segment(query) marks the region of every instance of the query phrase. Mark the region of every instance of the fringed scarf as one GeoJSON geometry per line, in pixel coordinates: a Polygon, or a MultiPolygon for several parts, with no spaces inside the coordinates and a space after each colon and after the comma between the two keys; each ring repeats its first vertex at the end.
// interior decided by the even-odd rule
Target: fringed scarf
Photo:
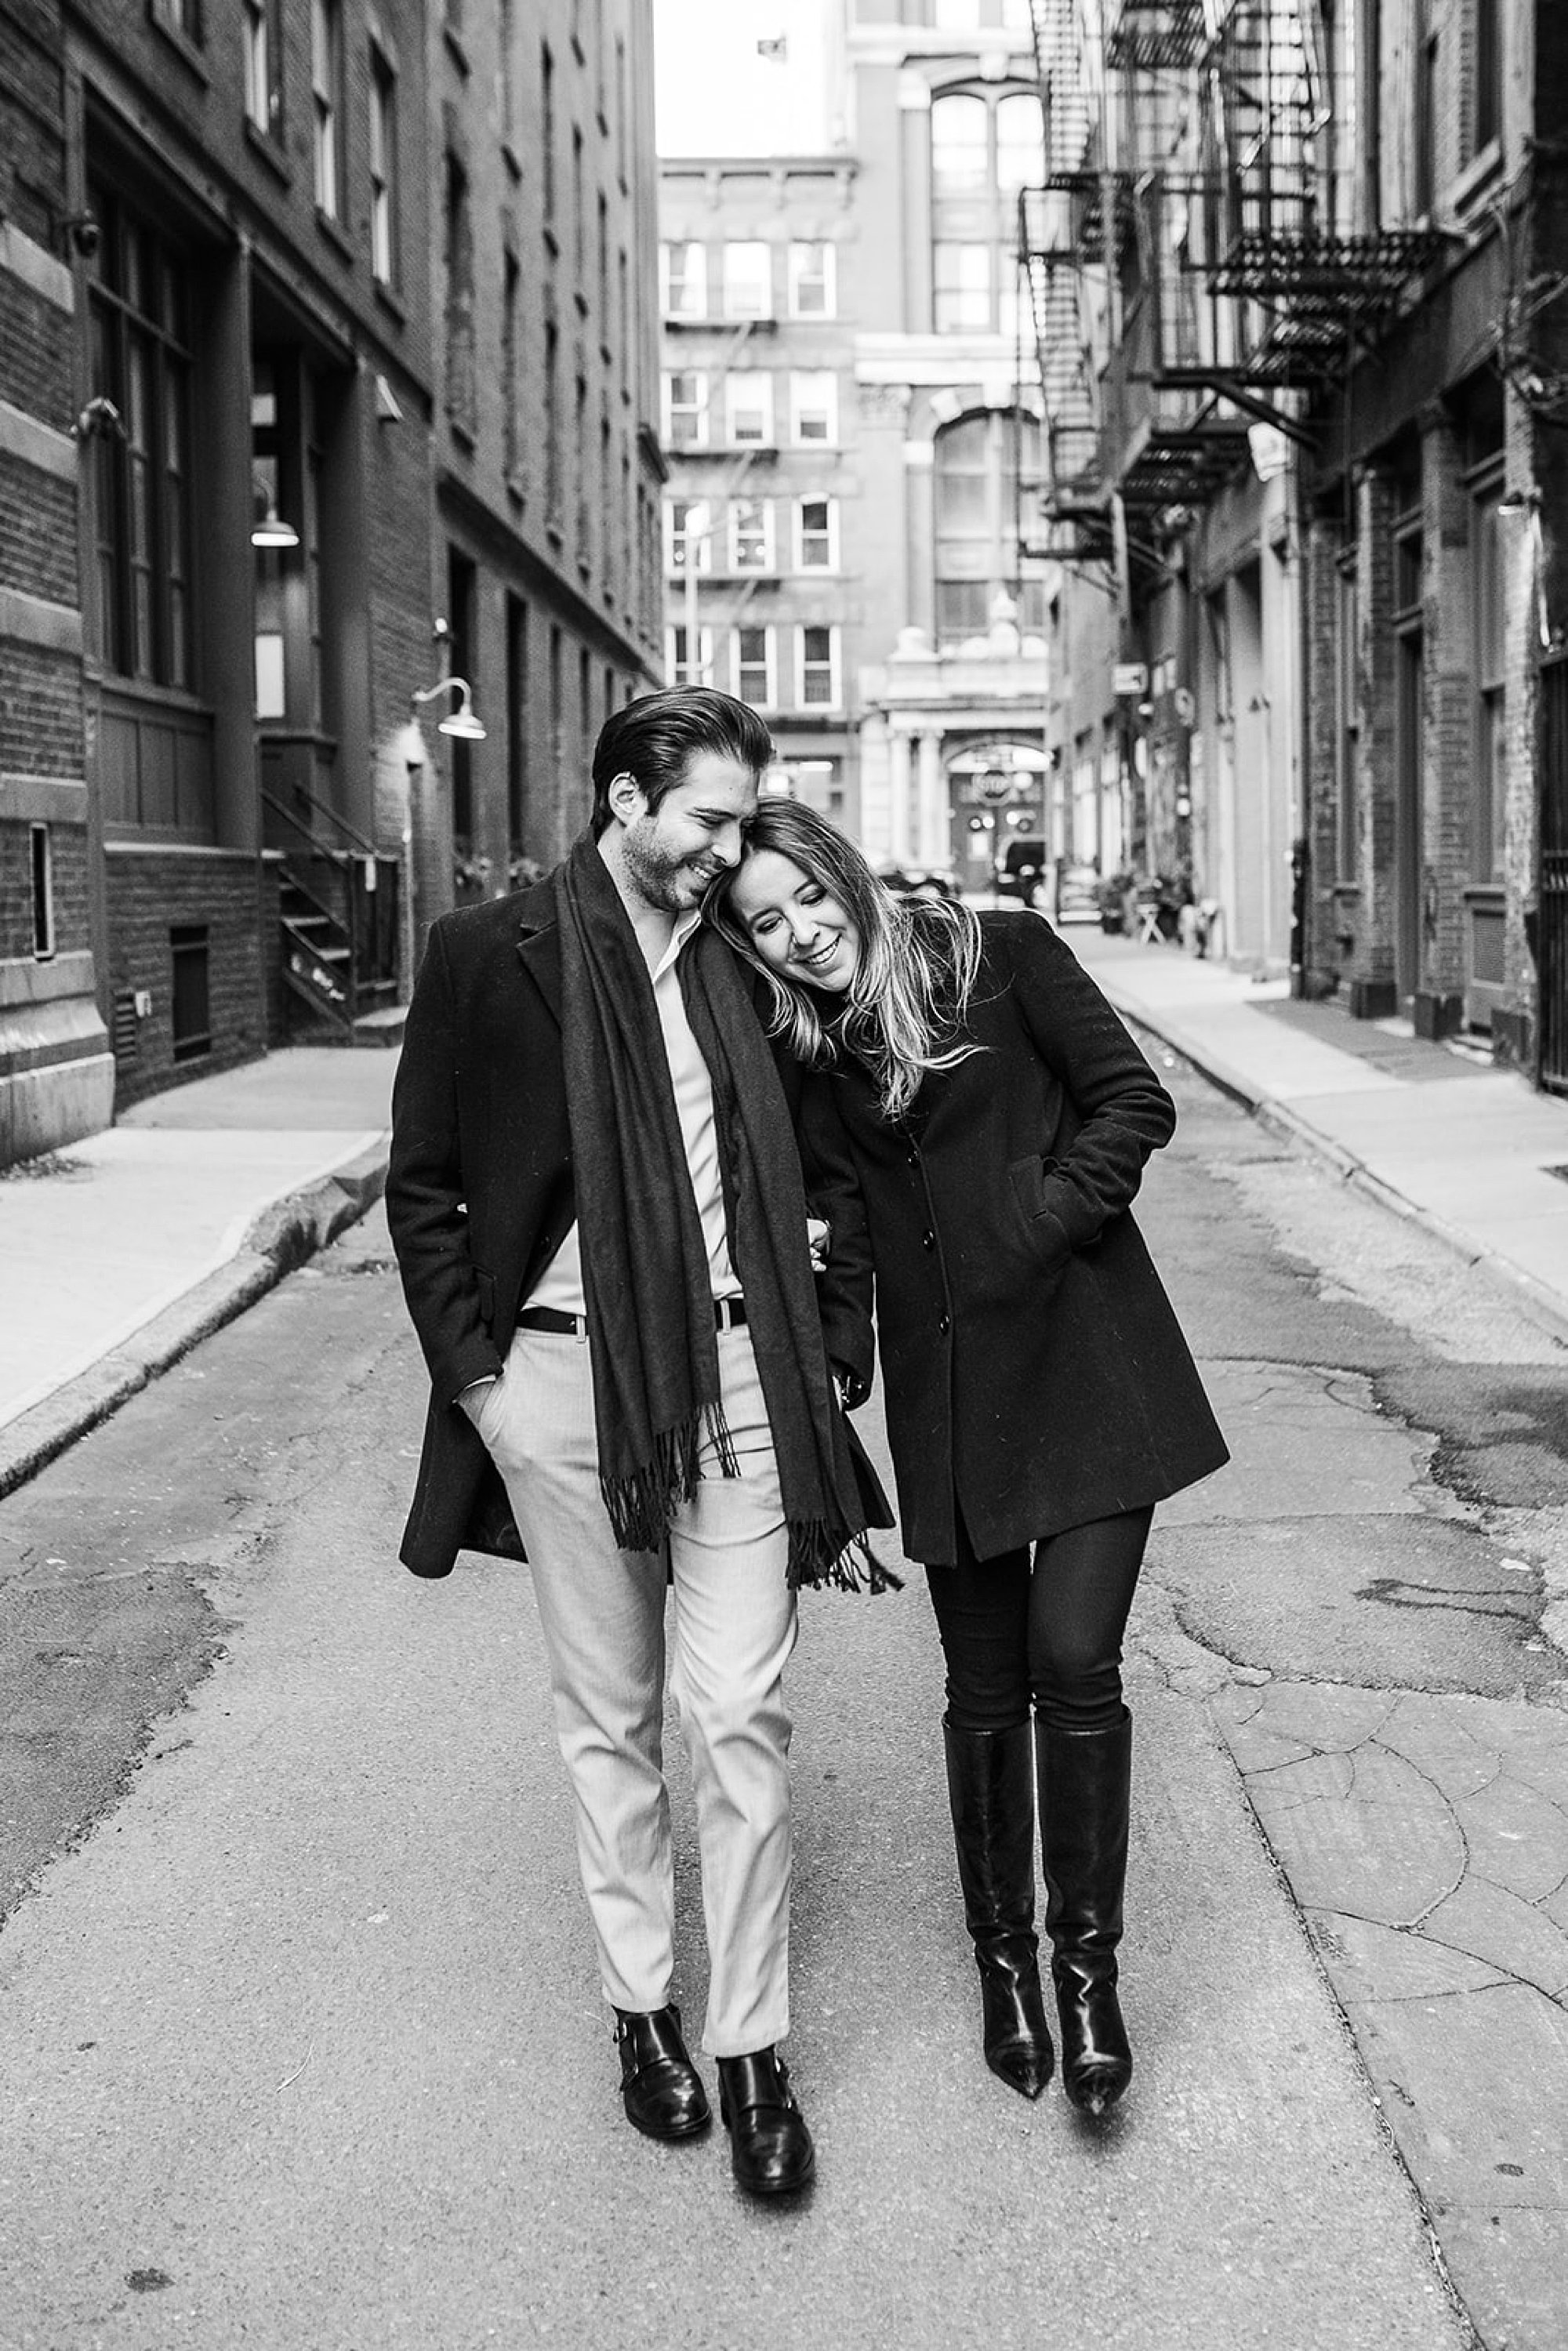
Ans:
{"type": "MultiPolygon", "coordinates": [[[[739,1474],[724,1415],[707,1254],[685,1151],[651,975],[619,893],[593,840],[583,835],[558,872],[554,887],[560,934],[565,1081],[595,1402],[600,1486],[618,1545],[628,1550],[659,1549],[674,1512],[695,1490],[704,1443],[713,1442],[723,1476],[739,1474]]],[[[785,1097],[774,1061],[728,947],[705,925],[684,951],[679,972],[688,1017],[712,1080],[732,1242],[778,1461],[789,1534],[789,1582],[881,1589],[894,1580],[864,1541],[865,1526],[893,1522],[873,1475],[857,1465],[825,1356],[806,1239],[806,1201],[785,1097]]]]}

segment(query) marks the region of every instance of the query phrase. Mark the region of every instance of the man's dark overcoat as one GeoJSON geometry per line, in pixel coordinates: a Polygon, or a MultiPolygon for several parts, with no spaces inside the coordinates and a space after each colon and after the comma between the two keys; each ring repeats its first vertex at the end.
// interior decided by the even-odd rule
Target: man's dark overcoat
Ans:
{"type": "Polygon", "coordinates": [[[1178,1323],[1130,1211],[1147,1157],[1174,1133],[1176,1108],[1112,1008],[1047,922],[1025,912],[982,914],[983,958],[967,1024],[980,1052],[926,1078],[905,1121],[886,1123],[866,1070],[852,1060],[807,1080],[803,1133],[823,1181],[860,1185],[874,1263],[878,1339],[904,1552],[925,1564],[954,1561],[956,1494],[977,1558],[987,1559],[1073,1526],[1157,1501],[1222,1466],[1228,1455],[1178,1323]]]}
{"type": "MultiPolygon", "coordinates": [[[[549,877],[528,891],[441,918],[433,927],[412,999],[395,1088],[386,1207],[407,1302],[431,1374],[432,1389],[416,1488],[400,1555],[413,1573],[435,1578],[450,1573],[460,1547],[520,1558],[522,1551],[499,1474],[456,1396],[465,1386],[500,1374],[518,1310],[573,1224],[575,1206],[561,1042],[561,968],[553,884],[549,877]]],[[[869,1377],[872,1348],[857,1207],[845,1204],[826,1271],[817,1288],[828,1354],[860,1378],[869,1377]]]]}

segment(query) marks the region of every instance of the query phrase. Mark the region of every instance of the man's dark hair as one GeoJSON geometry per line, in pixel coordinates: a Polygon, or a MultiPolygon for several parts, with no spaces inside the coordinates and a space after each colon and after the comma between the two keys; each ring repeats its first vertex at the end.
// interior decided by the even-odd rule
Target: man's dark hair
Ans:
{"type": "Polygon", "coordinates": [[[692,758],[707,751],[733,758],[759,777],[771,761],[774,748],[768,729],[751,707],[727,694],[706,687],[682,687],[653,693],[632,701],[607,719],[597,739],[592,764],[594,795],[591,827],[596,840],[610,823],[609,787],[616,775],[629,773],[643,790],[651,813],[666,794],[683,781],[692,758]]]}

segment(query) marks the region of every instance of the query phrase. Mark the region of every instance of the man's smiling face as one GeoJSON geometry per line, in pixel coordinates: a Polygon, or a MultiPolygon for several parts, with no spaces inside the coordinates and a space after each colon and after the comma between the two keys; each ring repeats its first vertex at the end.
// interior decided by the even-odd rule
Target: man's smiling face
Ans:
{"type": "Polygon", "coordinates": [[[757,806],[757,778],[752,770],[733,758],[714,751],[700,751],[688,761],[683,779],[650,811],[639,789],[625,813],[616,808],[623,826],[622,854],[626,880],[646,906],[675,916],[695,909],[716,874],[737,864],[741,852],[741,824],[757,806]]]}

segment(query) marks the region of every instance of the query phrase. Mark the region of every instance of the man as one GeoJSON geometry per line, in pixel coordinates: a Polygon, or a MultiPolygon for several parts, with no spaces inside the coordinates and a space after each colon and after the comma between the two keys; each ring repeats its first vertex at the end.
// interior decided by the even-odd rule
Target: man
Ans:
{"type": "Polygon", "coordinates": [[[594,751],[591,826],[554,874],[517,896],[446,916],[434,926],[411,1006],[397,1086],[387,1207],[406,1296],[434,1381],[424,1450],[402,1557],[418,1574],[447,1573],[459,1544],[528,1555],[543,1626],[560,1746],[574,1786],[580,1860],[632,2123],[659,2139],[691,2137],[711,2119],[673,2001],[673,1877],[662,1741],[667,1582],[673,1588],[673,1686],[692,1754],[711,1970],[704,2048],[716,2058],[735,2176],[753,2194],[790,2192],[810,2179],[815,2152],[777,2047],[789,2030],[789,1733],[780,1679],[796,1635],[796,1584],[855,1577],[845,1557],[867,1520],[835,1384],[862,1388],[871,1366],[867,1257],[856,1234],[840,1230],[816,1284],[785,1090],[739,967],[697,912],[708,883],[735,862],[771,743],[754,712],[724,694],[688,688],[645,696],[608,719],[594,751]]]}

